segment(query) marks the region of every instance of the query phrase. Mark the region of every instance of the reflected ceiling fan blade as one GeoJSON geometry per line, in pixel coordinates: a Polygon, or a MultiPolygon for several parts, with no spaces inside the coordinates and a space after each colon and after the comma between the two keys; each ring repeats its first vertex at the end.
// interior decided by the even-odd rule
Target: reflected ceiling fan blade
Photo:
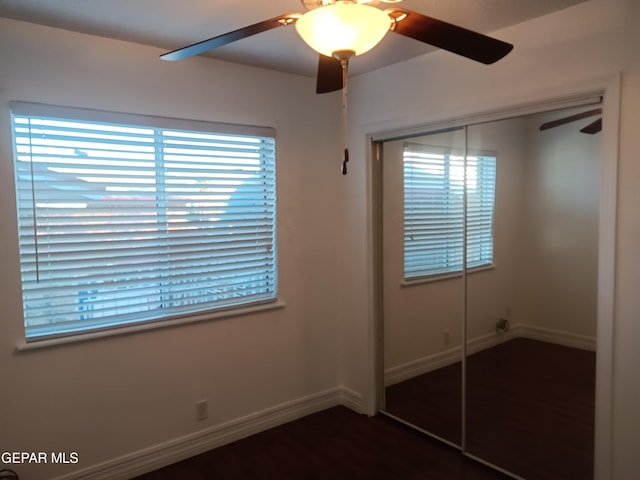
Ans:
{"type": "Polygon", "coordinates": [[[580,130],[580,132],[588,134],[595,134],[601,131],[602,129],[602,118],[600,118],[595,121],[580,130]]]}
{"type": "Polygon", "coordinates": [[[542,124],[539,129],[542,131],[569,123],[575,121],[579,120],[595,115],[602,113],[602,109],[598,108],[580,113],[542,124]]]}
{"type": "Polygon", "coordinates": [[[443,49],[485,64],[491,64],[504,57],[513,49],[513,45],[455,25],[405,9],[393,7],[385,10],[395,21],[391,28],[394,32],[443,49]]]}
{"type": "Polygon", "coordinates": [[[287,26],[295,22],[302,15],[298,13],[288,13],[245,27],[212,38],[160,55],[160,59],[173,61],[188,58],[222,46],[235,41],[281,26],[287,26]]]}
{"type": "Polygon", "coordinates": [[[333,57],[329,57],[321,54],[319,57],[317,77],[317,86],[316,93],[320,94],[341,90],[343,87],[343,79],[342,66],[340,61],[333,57]]]}

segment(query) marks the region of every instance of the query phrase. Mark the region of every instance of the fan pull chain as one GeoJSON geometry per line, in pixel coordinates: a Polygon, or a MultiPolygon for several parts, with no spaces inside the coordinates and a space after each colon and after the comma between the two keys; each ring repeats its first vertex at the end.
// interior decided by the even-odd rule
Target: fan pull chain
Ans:
{"type": "Polygon", "coordinates": [[[343,85],[342,92],[342,109],[343,129],[344,153],[342,167],[341,171],[343,175],[347,175],[347,164],[349,160],[348,139],[348,90],[347,86],[348,80],[348,59],[341,59],[342,73],[342,81],[343,85]]]}

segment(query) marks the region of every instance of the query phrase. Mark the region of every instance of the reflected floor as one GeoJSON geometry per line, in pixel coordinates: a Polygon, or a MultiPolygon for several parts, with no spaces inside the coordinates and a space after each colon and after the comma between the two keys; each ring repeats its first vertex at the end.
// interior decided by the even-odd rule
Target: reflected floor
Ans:
{"type": "Polygon", "coordinates": [[[457,445],[461,445],[461,415],[462,401],[461,362],[453,364],[387,387],[385,391],[385,411],[409,423],[434,435],[457,445]]]}
{"type": "MultiPolygon", "coordinates": [[[[588,479],[593,478],[595,392],[595,352],[587,351],[529,339],[518,338],[470,356],[467,362],[467,451],[475,455],[530,480],[588,479]]],[[[433,433],[446,439],[460,439],[460,382],[461,368],[459,363],[411,379],[386,389],[386,410],[433,433]]]]}

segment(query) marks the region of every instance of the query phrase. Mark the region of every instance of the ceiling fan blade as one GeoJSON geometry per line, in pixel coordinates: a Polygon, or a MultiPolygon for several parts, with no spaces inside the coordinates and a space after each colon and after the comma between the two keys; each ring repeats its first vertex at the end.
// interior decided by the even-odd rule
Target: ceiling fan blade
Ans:
{"type": "Polygon", "coordinates": [[[164,54],[160,56],[161,59],[171,61],[180,60],[194,56],[244,38],[281,26],[287,26],[295,22],[302,15],[298,13],[285,14],[242,28],[184,47],[164,54]]]}
{"type": "Polygon", "coordinates": [[[595,134],[601,131],[602,129],[602,118],[600,118],[580,130],[580,132],[588,134],[595,134]]]}
{"type": "Polygon", "coordinates": [[[317,77],[317,86],[316,93],[320,94],[341,90],[343,87],[343,76],[341,63],[338,59],[320,54],[319,57],[317,77]]]}
{"type": "Polygon", "coordinates": [[[407,9],[394,7],[385,10],[395,22],[390,29],[394,32],[443,49],[485,64],[491,64],[504,57],[513,49],[513,45],[484,35],[407,9]]]}
{"type": "Polygon", "coordinates": [[[568,116],[560,119],[547,122],[543,124],[539,127],[540,131],[546,130],[552,128],[566,124],[575,121],[579,120],[595,115],[602,113],[602,109],[599,108],[568,116]]]}

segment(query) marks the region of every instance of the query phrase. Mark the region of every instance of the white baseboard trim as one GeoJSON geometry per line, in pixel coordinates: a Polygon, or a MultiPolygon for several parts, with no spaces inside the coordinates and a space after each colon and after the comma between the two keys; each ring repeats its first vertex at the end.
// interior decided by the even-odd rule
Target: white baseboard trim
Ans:
{"type": "Polygon", "coordinates": [[[592,337],[578,334],[529,325],[523,324],[518,326],[518,336],[547,342],[574,348],[592,351],[596,351],[596,337],[592,337]]]}
{"type": "Polygon", "coordinates": [[[460,360],[461,351],[461,347],[455,347],[441,352],[424,357],[418,359],[395,367],[390,368],[385,371],[385,385],[389,386],[423,374],[455,363],[460,360]]]}
{"type": "MultiPolygon", "coordinates": [[[[428,372],[459,362],[462,350],[459,346],[406,363],[389,369],[385,371],[385,385],[389,386],[428,372]]],[[[487,334],[469,341],[467,345],[467,352],[470,354],[495,346],[516,336],[511,328],[509,332],[498,334],[487,334]]]]}
{"type": "Polygon", "coordinates": [[[344,387],[337,387],[322,392],[298,399],[209,428],[96,465],[57,478],[54,480],[80,480],[90,478],[94,480],[126,480],[249,436],[340,404],[360,413],[362,409],[362,395],[344,387]]]}
{"type": "MultiPolygon", "coordinates": [[[[506,341],[516,338],[526,338],[543,341],[560,345],[592,351],[596,350],[596,337],[591,337],[524,324],[513,324],[508,332],[484,334],[469,341],[467,345],[467,353],[472,354],[495,346],[506,341]]],[[[460,361],[461,347],[455,347],[435,354],[426,356],[398,366],[390,368],[385,371],[385,385],[389,386],[428,372],[453,364],[460,361]]]]}
{"type": "Polygon", "coordinates": [[[339,404],[344,406],[358,413],[362,414],[364,411],[363,398],[362,394],[359,393],[345,387],[341,387],[339,390],[339,404]]]}

